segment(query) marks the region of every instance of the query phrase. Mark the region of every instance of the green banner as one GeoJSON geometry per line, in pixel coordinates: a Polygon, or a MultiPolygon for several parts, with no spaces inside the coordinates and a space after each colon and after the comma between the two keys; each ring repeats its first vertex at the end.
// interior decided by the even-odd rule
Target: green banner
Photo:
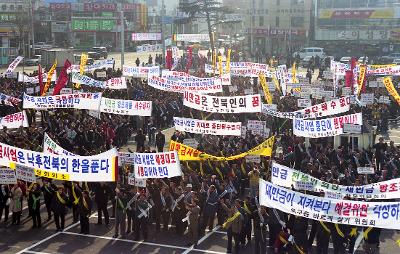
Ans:
{"type": "Polygon", "coordinates": [[[115,20],[101,19],[73,19],[72,24],[72,29],[78,31],[110,31],[114,29],[116,25],[116,24],[115,20]]]}

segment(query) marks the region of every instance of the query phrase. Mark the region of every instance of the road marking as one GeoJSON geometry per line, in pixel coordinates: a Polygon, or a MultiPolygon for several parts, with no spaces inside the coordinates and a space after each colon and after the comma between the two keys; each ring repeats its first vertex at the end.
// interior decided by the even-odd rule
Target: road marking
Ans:
{"type": "MultiPolygon", "coordinates": [[[[24,249],[16,253],[16,254],[20,254],[24,253],[37,246],[61,234],[61,232],[57,232],[43,239],[38,242],[34,243],[36,244],[31,245],[24,249]]],[[[75,222],[77,223],[72,224],[63,230],[66,231],[80,224],[80,222],[75,222]]],[[[106,208],[108,209],[112,207],[112,205],[111,205],[106,208]]],[[[90,216],[91,217],[95,214],[97,214],[97,212],[90,216]]]]}
{"type": "MultiPolygon", "coordinates": [[[[213,230],[204,235],[197,243],[197,245],[201,244],[204,241],[216,231],[221,227],[218,224],[217,226],[213,228],[213,230]]],[[[191,247],[182,253],[182,254],[186,254],[193,250],[198,250],[200,249],[195,249],[193,244],[192,246],[189,246],[191,247]]],[[[215,253],[219,253],[217,252],[212,252],[215,253]]],[[[200,251],[202,251],[201,249],[200,251]]]]}
{"type": "Polygon", "coordinates": [[[51,254],[53,253],[43,252],[39,252],[27,250],[28,251],[24,251],[24,253],[41,254],[51,254]]]}
{"type": "MultiPolygon", "coordinates": [[[[78,236],[94,238],[103,239],[113,241],[119,241],[123,242],[134,243],[140,245],[140,244],[159,247],[169,248],[176,249],[184,250],[186,251],[181,254],[186,253],[187,253],[193,250],[199,251],[212,254],[223,254],[226,252],[219,252],[215,251],[198,249],[190,248],[179,246],[165,244],[153,243],[154,242],[137,241],[128,239],[116,238],[105,236],[101,236],[89,234],[83,234],[72,232],[61,232],[61,234],[64,234],[78,236]]],[[[204,237],[198,241],[204,241],[211,233],[205,237],[204,237]]]]}

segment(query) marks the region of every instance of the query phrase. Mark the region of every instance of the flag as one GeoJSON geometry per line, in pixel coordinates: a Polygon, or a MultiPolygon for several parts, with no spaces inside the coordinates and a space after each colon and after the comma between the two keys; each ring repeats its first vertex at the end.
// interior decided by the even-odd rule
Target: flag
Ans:
{"type": "MultiPolygon", "coordinates": [[[[43,90],[41,94],[41,96],[44,96],[47,92],[51,83],[51,80],[57,66],[57,61],[56,59],[53,65],[48,73],[47,80],[43,90]]],[[[41,79],[41,77],[38,78],[41,79]]]]}
{"type": "Polygon", "coordinates": [[[231,53],[231,49],[228,49],[228,51],[226,61],[226,73],[228,73],[229,75],[230,71],[230,61],[231,53]]]}
{"type": "Polygon", "coordinates": [[[64,66],[58,79],[52,95],[57,95],[60,93],[61,89],[65,87],[67,83],[69,78],[67,72],[67,70],[71,65],[67,58],[64,64],[64,66]]]}
{"type": "MultiPolygon", "coordinates": [[[[88,59],[88,55],[84,53],[81,54],[80,65],[80,74],[83,74],[84,73],[84,69],[86,65],[88,59]]],[[[76,89],[80,89],[80,84],[78,83],[76,83],[75,86],[76,89]]]]}
{"type": "Polygon", "coordinates": [[[193,51],[192,47],[189,47],[187,51],[188,55],[188,59],[186,68],[186,72],[188,73],[190,68],[191,68],[192,64],[192,49],[193,51]]]}
{"type": "Polygon", "coordinates": [[[44,87],[42,75],[43,75],[42,70],[42,68],[40,64],[38,66],[38,74],[39,80],[40,90],[40,94],[42,94],[44,87]]]}
{"type": "Polygon", "coordinates": [[[168,49],[166,53],[167,53],[166,56],[166,68],[170,70],[171,70],[172,66],[173,58],[172,54],[172,50],[170,49],[168,49]]]}
{"type": "Polygon", "coordinates": [[[218,56],[218,60],[219,70],[219,74],[221,77],[223,73],[222,62],[222,56],[218,56]]]}

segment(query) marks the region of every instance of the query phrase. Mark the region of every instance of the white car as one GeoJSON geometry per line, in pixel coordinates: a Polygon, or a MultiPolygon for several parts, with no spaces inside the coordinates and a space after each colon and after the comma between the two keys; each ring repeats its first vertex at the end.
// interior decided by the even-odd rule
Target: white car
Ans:
{"type": "Polygon", "coordinates": [[[351,60],[351,57],[342,57],[340,60],[341,64],[342,63],[348,64],[351,60]]]}
{"type": "Polygon", "coordinates": [[[400,57],[399,59],[395,59],[393,60],[393,64],[400,65],[400,57]]]}
{"type": "Polygon", "coordinates": [[[27,66],[35,66],[41,63],[41,55],[37,55],[33,56],[33,58],[29,59],[26,60],[25,63],[27,66]]]}
{"type": "Polygon", "coordinates": [[[368,63],[368,57],[360,57],[358,60],[359,63],[366,63],[364,64],[368,63]]]}
{"type": "Polygon", "coordinates": [[[293,53],[293,57],[297,57],[295,56],[299,55],[301,60],[308,56],[312,57],[313,55],[314,57],[319,56],[321,60],[323,58],[326,56],[326,55],[324,51],[324,48],[314,47],[307,47],[309,48],[304,48],[301,50],[293,53]]]}

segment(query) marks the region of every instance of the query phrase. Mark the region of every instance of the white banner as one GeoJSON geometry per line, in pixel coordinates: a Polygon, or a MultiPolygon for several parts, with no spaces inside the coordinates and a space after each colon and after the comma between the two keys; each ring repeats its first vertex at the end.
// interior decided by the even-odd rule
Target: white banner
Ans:
{"type": "Polygon", "coordinates": [[[37,97],[31,96],[24,94],[23,108],[25,109],[29,108],[38,109],[67,108],[82,109],[95,110],[99,110],[101,99],[101,93],[76,93],[72,94],[49,96],[41,96],[37,97]]]}
{"type": "Polygon", "coordinates": [[[261,157],[258,155],[249,155],[245,156],[246,163],[261,163],[261,157]]]}
{"type": "Polygon", "coordinates": [[[75,154],[68,151],[64,149],[60,146],[53,140],[49,137],[47,133],[44,133],[43,150],[44,153],[49,153],[57,155],[76,156],[75,154]]]}
{"type": "Polygon", "coordinates": [[[23,59],[25,57],[20,56],[16,57],[13,61],[14,62],[11,62],[6,71],[6,75],[12,73],[19,64],[23,59]]]}
{"type": "Polygon", "coordinates": [[[360,174],[375,174],[375,170],[374,167],[357,167],[357,173],[360,174]]]}
{"type": "Polygon", "coordinates": [[[262,113],[281,118],[296,119],[296,118],[300,119],[315,118],[323,117],[332,115],[344,113],[350,110],[351,100],[351,96],[348,96],[322,103],[303,109],[292,112],[279,112],[275,110],[263,106],[262,113]]]}
{"type": "Polygon", "coordinates": [[[134,163],[134,153],[124,152],[118,152],[118,165],[125,165],[123,164],[133,165],[134,163]]]}
{"type": "Polygon", "coordinates": [[[20,112],[4,116],[5,117],[0,118],[0,127],[1,131],[4,127],[7,127],[7,129],[14,129],[22,127],[29,127],[29,125],[27,119],[26,113],[27,112],[23,111],[21,112],[20,112]]]}
{"type": "Polygon", "coordinates": [[[34,168],[36,177],[46,177],[60,180],[73,181],[104,182],[115,181],[117,171],[116,167],[117,153],[116,149],[113,149],[101,154],[94,156],[73,156],[55,155],[48,153],[42,153],[19,148],[0,143],[0,165],[12,168],[16,168],[16,164],[29,167],[34,168]]]}
{"type": "Polygon", "coordinates": [[[131,39],[133,40],[131,41],[150,41],[161,40],[161,33],[132,33],[131,39]]]}
{"type": "Polygon", "coordinates": [[[123,76],[133,77],[144,78],[148,78],[154,76],[159,76],[160,72],[160,68],[159,66],[143,67],[132,67],[124,65],[123,68],[123,76]]]}
{"type": "MultiPolygon", "coordinates": [[[[38,75],[33,77],[28,76],[24,74],[21,72],[19,72],[18,75],[18,82],[28,83],[35,84],[39,84],[39,77],[38,75]]],[[[55,71],[51,78],[51,81],[54,82],[57,80],[57,76],[55,71]]],[[[47,81],[47,73],[43,73],[42,76],[42,81],[45,82],[47,81]]]]}
{"type": "Polygon", "coordinates": [[[368,69],[367,72],[368,75],[379,75],[390,76],[388,75],[395,76],[399,76],[400,74],[400,65],[396,65],[398,66],[390,66],[381,68],[373,69],[368,69]]]}
{"type": "Polygon", "coordinates": [[[19,180],[25,181],[27,182],[34,183],[36,182],[36,178],[35,173],[33,168],[17,165],[16,169],[15,170],[16,178],[19,180]]]}
{"type": "Polygon", "coordinates": [[[241,122],[232,122],[210,121],[202,120],[187,118],[174,117],[175,130],[182,131],[192,133],[201,134],[222,135],[226,135],[241,136],[241,122]]]}
{"type": "Polygon", "coordinates": [[[135,178],[134,173],[130,173],[128,176],[128,185],[129,185],[145,188],[146,186],[146,179],[141,179],[135,178]]]}
{"type": "Polygon", "coordinates": [[[240,96],[226,97],[219,97],[200,94],[189,92],[185,92],[183,104],[188,107],[203,111],[209,112],[222,113],[248,113],[261,112],[261,98],[259,94],[253,95],[240,96]]]}
{"type": "MultiPolygon", "coordinates": [[[[113,68],[114,64],[115,63],[113,59],[108,59],[100,61],[99,61],[91,65],[86,65],[84,69],[84,73],[92,72],[96,70],[113,68]]],[[[80,65],[72,65],[67,69],[67,73],[80,72],[80,65]]]]}
{"type": "Polygon", "coordinates": [[[394,179],[362,186],[347,186],[334,184],[322,181],[312,176],[277,163],[273,162],[272,167],[271,179],[272,183],[289,188],[298,181],[309,182],[314,186],[312,191],[317,192],[330,192],[339,193],[343,196],[348,196],[352,198],[371,199],[395,199],[399,197],[400,193],[400,184],[398,179],[394,179]]]}
{"type": "Polygon", "coordinates": [[[4,184],[6,185],[10,184],[12,185],[17,183],[17,179],[15,173],[16,172],[12,169],[6,168],[0,168],[0,184],[4,184]]]}
{"type": "Polygon", "coordinates": [[[300,109],[301,108],[311,107],[312,104],[311,99],[297,99],[297,105],[300,109]]]}
{"type": "Polygon", "coordinates": [[[60,95],[67,94],[72,94],[73,93],[73,89],[71,88],[62,88],[60,91],[60,95]]]}
{"type": "Polygon", "coordinates": [[[3,101],[5,102],[5,105],[13,106],[13,104],[18,105],[22,100],[18,98],[13,97],[2,93],[0,93],[0,102],[3,101]]]}
{"type": "Polygon", "coordinates": [[[141,45],[136,47],[136,52],[149,52],[162,51],[162,44],[157,44],[155,45],[141,45]]]}
{"type": "Polygon", "coordinates": [[[105,98],[103,97],[101,100],[100,108],[100,112],[116,114],[123,115],[130,115],[147,116],[151,116],[152,110],[152,101],[141,101],[125,100],[105,98]]]}
{"type": "Polygon", "coordinates": [[[362,105],[365,106],[374,104],[374,93],[362,93],[361,96],[361,100],[360,100],[362,105]]]}
{"type": "Polygon", "coordinates": [[[266,126],[266,121],[250,120],[249,119],[247,123],[247,127],[246,131],[250,131],[255,135],[259,135],[264,137],[268,137],[269,136],[270,128],[269,130],[266,126]]]}
{"type": "Polygon", "coordinates": [[[203,93],[215,93],[222,92],[222,87],[220,79],[207,79],[204,81],[176,81],[158,77],[157,76],[153,76],[148,79],[148,85],[154,88],[165,91],[174,92],[183,92],[187,91],[203,93]]]}
{"type": "Polygon", "coordinates": [[[362,113],[357,113],[355,114],[347,115],[330,118],[315,120],[293,119],[293,134],[297,136],[313,138],[327,137],[340,135],[344,133],[343,130],[343,124],[347,123],[352,124],[362,125],[362,113]]]}
{"type": "Polygon", "coordinates": [[[209,34],[176,34],[176,41],[194,42],[210,41],[210,39],[209,34]]]}
{"type": "Polygon", "coordinates": [[[176,150],[171,152],[155,153],[134,153],[134,166],[135,178],[141,179],[148,178],[169,178],[183,175],[182,173],[179,160],[176,150]]]}
{"type": "Polygon", "coordinates": [[[259,203],[264,206],[274,208],[287,213],[315,220],[349,225],[369,227],[374,227],[400,230],[400,225],[398,222],[400,215],[400,203],[396,202],[363,202],[347,200],[337,200],[313,196],[289,190],[275,185],[264,180],[260,179],[259,186],[259,203]]]}
{"type": "Polygon", "coordinates": [[[113,78],[110,79],[106,81],[99,81],[91,78],[87,76],[81,74],[77,72],[73,72],[75,73],[72,73],[72,82],[74,83],[78,83],[84,85],[101,88],[106,89],[127,89],[127,86],[125,77],[113,78]]]}
{"type": "MultiPolygon", "coordinates": [[[[232,67],[232,62],[231,65],[230,76],[243,77],[258,77],[260,73],[261,74],[264,74],[266,77],[271,78],[273,74],[267,69],[251,68],[236,68],[232,67]]],[[[215,71],[212,66],[213,65],[205,64],[205,72],[209,74],[215,73],[219,73],[217,65],[215,68],[215,71]]],[[[223,67],[224,69],[224,64],[223,67]]]]}

